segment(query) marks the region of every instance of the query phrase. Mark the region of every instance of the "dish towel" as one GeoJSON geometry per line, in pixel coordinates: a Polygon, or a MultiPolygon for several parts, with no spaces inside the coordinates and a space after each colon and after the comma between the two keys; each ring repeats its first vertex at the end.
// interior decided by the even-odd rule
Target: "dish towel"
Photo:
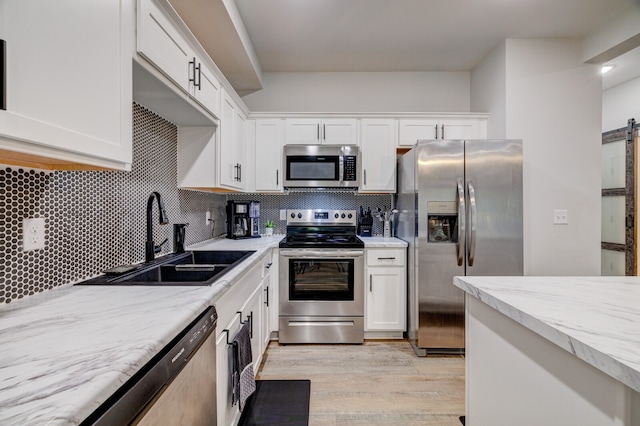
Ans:
{"type": "Polygon", "coordinates": [[[232,377],[232,404],[239,403],[239,409],[242,411],[249,396],[255,392],[256,386],[252,363],[252,358],[250,332],[250,324],[247,320],[232,340],[232,356],[233,360],[232,377]]]}

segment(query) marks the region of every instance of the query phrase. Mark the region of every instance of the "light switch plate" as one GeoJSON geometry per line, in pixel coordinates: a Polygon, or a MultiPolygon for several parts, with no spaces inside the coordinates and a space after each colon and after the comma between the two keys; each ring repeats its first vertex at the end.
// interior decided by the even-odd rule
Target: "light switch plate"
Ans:
{"type": "Polygon", "coordinates": [[[23,218],[23,251],[29,251],[41,249],[45,247],[45,218],[23,218]]]}
{"type": "Polygon", "coordinates": [[[554,210],[554,219],[553,223],[557,225],[558,224],[568,224],[568,214],[567,210],[554,210]]]}

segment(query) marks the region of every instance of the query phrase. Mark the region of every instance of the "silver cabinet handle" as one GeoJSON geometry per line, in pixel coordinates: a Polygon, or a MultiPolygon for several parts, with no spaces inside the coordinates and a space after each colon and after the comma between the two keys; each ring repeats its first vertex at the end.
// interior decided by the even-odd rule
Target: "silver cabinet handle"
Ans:
{"type": "Polygon", "coordinates": [[[326,126],[327,125],[323,124],[322,139],[325,140],[326,140],[326,126]]]}
{"type": "Polygon", "coordinates": [[[470,236],[468,259],[468,265],[473,266],[475,257],[476,239],[477,216],[476,203],[475,191],[473,183],[470,179],[467,183],[468,192],[470,204],[470,219],[469,217],[471,231],[470,236]]]}
{"type": "Polygon", "coordinates": [[[370,274],[370,281],[369,279],[370,283],[370,292],[372,292],[372,274],[370,274]]]}
{"type": "Polygon", "coordinates": [[[264,290],[266,294],[266,301],[264,303],[268,308],[269,306],[269,287],[267,286],[264,290]]]}
{"type": "Polygon", "coordinates": [[[276,186],[280,185],[279,184],[279,171],[280,170],[276,169],[276,186]]]}
{"type": "Polygon", "coordinates": [[[457,262],[458,266],[462,266],[464,259],[465,226],[466,212],[465,203],[465,199],[463,181],[459,178],[457,182],[458,200],[458,241],[456,245],[457,255],[457,262]]]}
{"type": "Polygon", "coordinates": [[[433,127],[435,127],[435,139],[438,139],[438,126],[437,124],[433,127]]]}
{"type": "Polygon", "coordinates": [[[445,124],[441,125],[441,139],[445,139],[444,125],[445,124]]]}
{"type": "Polygon", "coordinates": [[[376,259],[381,260],[394,260],[397,258],[393,257],[379,257],[376,259]]]}
{"type": "Polygon", "coordinates": [[[363,185],[366,185],[367,177],[366,179],[367,175],[366,170],[365,168],[363,172],[364,174],[363,178],[364,177],[363,181],[364,179],[363,185]]]}
{"type": "Polygon", "coordinates": [[[320,140],[320,125],[318,122],[317,127],[317,140],[320,140]]]}

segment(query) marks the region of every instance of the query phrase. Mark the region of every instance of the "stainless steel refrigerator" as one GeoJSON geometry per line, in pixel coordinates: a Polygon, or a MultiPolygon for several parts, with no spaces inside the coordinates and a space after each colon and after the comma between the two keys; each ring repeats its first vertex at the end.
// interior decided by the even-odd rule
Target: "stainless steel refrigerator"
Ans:
{"type": "Polygon", "coordinates": [[[521,140],[423,140],[398,159],[397,236],[409,243],[408,264],[408,337],[417,354],[424,357],[429,353],[460,353],[464,351],[464,293],[452,284],[453,276],[523,275],[522,144],[521,140]]]}

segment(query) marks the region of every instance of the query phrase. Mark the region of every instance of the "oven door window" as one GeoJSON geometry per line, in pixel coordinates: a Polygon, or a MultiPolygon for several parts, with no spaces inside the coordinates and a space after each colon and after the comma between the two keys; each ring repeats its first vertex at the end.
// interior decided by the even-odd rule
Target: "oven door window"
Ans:
{"type": "Polygon", "coordinates": [[[354,301],[354,259],[289,259],[289,300],[298,301],[318,300],[323,301],[354,301]]]}
{"type": "Polygon", "coordinates": [[[316,181],[339,181],[339,170],[340,156],[327,156],[287,156],[286,161],[286,168],[287,180],[294,181],[305,181],[309,180],[316,181]]]}

